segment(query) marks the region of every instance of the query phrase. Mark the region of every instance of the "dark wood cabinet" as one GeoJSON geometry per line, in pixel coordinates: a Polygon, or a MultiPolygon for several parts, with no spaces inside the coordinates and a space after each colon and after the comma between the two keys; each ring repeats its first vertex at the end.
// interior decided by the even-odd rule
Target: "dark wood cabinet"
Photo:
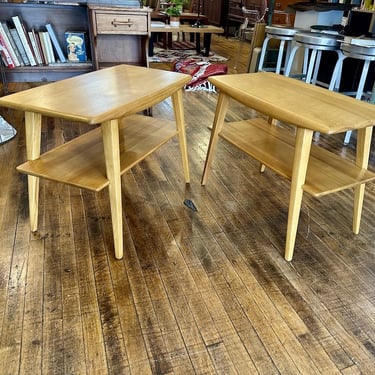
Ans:
{"type": "Polygon", "coordinates": [[[233,22],[242,23],[244,18],[241,6],[242,8],[242,0],[229,0],[228,3],[227,24],[231,21],[233,22]]]}
{"type": "MultiPolygon", "coordinates": [[[[206,15],[208,19],[208,23],[217,26],[222,26],[226,24],[227,4],[228,0],[200,0],[200,13],[206,15]]],[[[198,8],[199,0],[192,0],[190,6],[191,12],[198,13],[198,8]]]]}

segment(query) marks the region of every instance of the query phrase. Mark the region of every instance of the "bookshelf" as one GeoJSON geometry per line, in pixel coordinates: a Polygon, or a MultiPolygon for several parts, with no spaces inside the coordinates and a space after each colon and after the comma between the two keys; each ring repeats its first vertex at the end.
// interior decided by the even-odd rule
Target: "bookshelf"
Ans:
{"type": "Polygon", "coordinates": [[[64,48],[65,44],[64,33],[67,31],[84,31],[88,38],[87,44],[88,62],[84,63],[60,63],[47,65],[27,66],[17,67],[13,69],[5,68],[5,77],[8,82],[42,82],[55,81],[67,78],[88,72],[93,70],[93,63],[90,61],[92,53],[91,48],[89,19],[88,14],[88,8],[84,5],[72,5],[31,3],[23,3],[9,2],[7,3],[0,3],[0,22],[9,21],[14,16],[20,16],[28,30],[32,28],[38,30],[45,27],[46,24],[51,24],[53,27],[61,47],[64,48]]]}

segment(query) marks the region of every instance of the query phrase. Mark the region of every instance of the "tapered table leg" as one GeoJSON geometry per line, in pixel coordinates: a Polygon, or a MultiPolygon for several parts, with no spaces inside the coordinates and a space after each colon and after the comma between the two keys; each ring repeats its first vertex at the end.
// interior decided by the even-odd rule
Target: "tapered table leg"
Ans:
{"type": "Polygon", "coordinates": [[[285,259],[289,261],[292,260],[298,224],[303,193],[303,186],[305,182],[308,163],[312,140],[313,132],[314,131],[302,128],[297,128],[293,166],[290,195],[287,230],[285,253],[285,259]]]}
{"type": "Polygon", "coordinates": [[[111,121],[104,122],[101,127],[102,131],[107,177],[109,181],[109,193],[111,212],[112,224],[114,241],[115,255],[116,259],[121,259],[123,256],[123,239],[122,216],[121,180],[120,167],[119,133],[119,124],[118,120],[109,120],[111,121]]]}
{"type": "Polygon", "coordinates": [[[186,184],[190,182],[190,176],[188,160],[187,146],[186,141],[185,122],[184,115],[182,94],[182,90],[179,90],[172,95],[172,101],[174,109],[176,124],[178,132],[179,142],[180,148],[183,167],[185,180],[186,184]]]}
{"type": "Polygon", "coordinates": [[[224,93],[220,92],[217,103],[213,125],[212,129],[205,163],[201,183],[203,185],[205,185],[207,181],[209,170],[211,166],[212,161],[216,147],[218,139],[218,135],[223,125],[225,117],[228,107],[230,97],[224,93]]]}
{"type": "MultiPolygon", "coordinates": [[[[372,127],[368,127],[357,130],[357,135],[356,161],[356,165],[367,170],[371,143],[372,132],[373,128],[372,127]]],[[[365,188],[365,184],[355,186],[354,191],[353,218],[353,231],[356,235],[359,233],[363,203],[365,188]]]]}
{"type": "MultiPolygon", "coordinates": [[[[40,155],[41,139],[41,128],[42,118],[41,114],[30,112],[25,112],[25,126],[26,144],[27,160],[34,160],[38,159],[40,155]]],[[[38,214],[39,192],[39,178],[28,174],[28,185],[29,207],[30,225],[32,233],[36,231],[38,226],[38,214]]]]}

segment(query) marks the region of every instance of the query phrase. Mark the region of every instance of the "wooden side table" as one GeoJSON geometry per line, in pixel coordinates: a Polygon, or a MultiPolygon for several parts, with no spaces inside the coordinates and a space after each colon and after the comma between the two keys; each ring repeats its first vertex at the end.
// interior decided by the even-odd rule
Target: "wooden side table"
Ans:
{"type": "Polygon", "coordinates": [[[127,65],[118,65],[65,80],[23,91],[0,98],[0,106],[21,110],[25,112],[27,162],[17,167],[19,171],[28,175],[29,203],[31,231],[36,231],[38,224],[38,202],[40,177],[98,192],[108,186],[111,211],[115,252],[116,258],[121,259],[123,255],[122,209],[121,190],[121,175],[152,153],[173,137],[178,136],[180,144],[183,170],[186,183],[189,183],[189,173],[182,98],[182,88],[190,80],[190,76],[178,73],[127,65]],[[54,117],[101,126],[93,130],[41,155],[40,151],[41,139],[41,122],[42,116],[54,117]],[[137,114],[169,97],[173,99],[175,121],[163,120],[137,114]]]}
{"type": "Polygon", "coordinates": [[[209,81],[220,90],[216,112],[201,184],[206,184],[210,168],[219,136],[281,175],[291,180],[291,186],[285,252],[285,260],[292,260],[303,192],[306,191],[315,197],[319,197],[345,189],[354,188],[353,233],[359,233],[361,215],[364,197],[365,183],[375,179],[375,173],[367,170],[371,142],[372,128],[375,123],[375,106],[295,79],[268,72],[209,77],[209,81]],[[350,129],[358,131],[356,161],[353,162],[312,144],[313,131],[329,134],[345,132],[350,129]],[[284,128],[273,125],[265,117],[228,123],[223,121],[231,98],[273,119],[296,126],[296,135],[292,134],[284,128]]]}
{"type": "Polygon", "coordinates": [[[158,33],[171,33],[175,32],[190,33],[194,33],[196,40],[196,50],[197,54],[201,54],[201,42],[200,35],[203,34],[203,42],[205,51],[204,52],[204,56],[209,56],[212,34],[220,34],[224,32],[223,28],[211,25],[207,25],[201,28],[195,28],[188,25],[181,25],[178,27],[173,27],[168,25],[164,27],[151,27],[151,37],[149,43],[149,56],[153,56],[153,34],[158,33]]]}

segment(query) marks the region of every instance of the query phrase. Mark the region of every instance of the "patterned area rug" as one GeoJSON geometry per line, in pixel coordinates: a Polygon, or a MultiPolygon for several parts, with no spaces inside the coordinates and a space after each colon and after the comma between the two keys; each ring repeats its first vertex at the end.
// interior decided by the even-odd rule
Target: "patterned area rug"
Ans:
{"type": "Polygon", "coordinates": [[[227,74],[227,64],[213,63],[206,61],[201,61],[197,62],[194,58],[189,60],[179,61],[174,64],[174,70],[181,73],[188,74],[192,77],[191,81],[185,86],[185,90],[190,91],[199,91],[201,90],[211,92],[216,92],[215,86],[210,82],[208,80],[209,77],[217,75],[223,75],[227,74]]]}
{"type": "Polygon", "coordinates": [[[149,62],[158,63],[156,62],[168,63],[175,62],[188,59],[193,59],[197,61],[218,62],[224,62],[228,60],[228,59],[215,53],[211,51],[208,57],[201,55],[197,54],[195,49],[195,44],[190,42],[173,42],[171,49],[165,49],[161,48],[159,44],[155,44],[154,49],[154,56],[149,56],[149,62]]]}

